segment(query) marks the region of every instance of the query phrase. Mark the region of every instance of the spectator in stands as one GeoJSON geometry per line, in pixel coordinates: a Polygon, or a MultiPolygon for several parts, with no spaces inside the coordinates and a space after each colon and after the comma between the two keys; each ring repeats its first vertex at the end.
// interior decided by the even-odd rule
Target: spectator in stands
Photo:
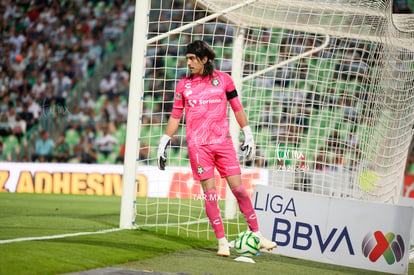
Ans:
{"type": "Polygon", "coordinates": [[[25,97],[22,97],[22,100],[25,101],[28,95],[31,91],[32,89],[32,85],[29,81],[29,78],[27,76],[25,77],[24,78],[22,73],[22,84],[18,90],[19,94],[25,94],[25,97]]]}
{"type": "Polygon", "coordinates": [[[112,73],[116,73],[118,71],[124,71],[128,72],[129,71],[128,68],[123,62],[121,57],[117,57],[115,60],[114,64],[112,68],[112,73]],[[120,66],[121,70],[119,68],[120,66]]]}
{"type": "Polygon", "coordinates": [[[295,115],[295,124],[299,126],[300,127],[299,131],[306,134],[309,128],[311,114],[309,110],[299,105],[297,113],[295,115]]]}
{"type": "Polygon", "coordinates": [[[358,148],[359,148],[359,138],[356,134],[355,132],[355,128],[353,128],[350,132],[349,130],[349,135],[346,140],[345,143],[346,149],[349,149],[353,151],[358,148]]]}
{"type": "Polygon", "coordinates": [[[117,111],[113,103],[113,100],[114,98],[111,99],[107,97],[104,102],[102,108],[105,109],[106,112],[108,116],[109,121],[112,122],[116,121],[118,116],[117,111]]]}
{"type": "MultiPolygon", "coordinates": [[[[15,104],[15,110],[16,114],[18,114],[22,112],[23,110],[23,100],[19,101],[18,100],[15,104]]],[[[26,95],[22,95],[22,99],[24,96],[26,95]]]]}
{"type": "MultiPolygon", "coordinates": [[[[113,121],[112,121],[108,112],[105,107],[106,106],[102,106],[98,114],[95,118],[96,124],[96,131],[101,131],[103,127],[107,127],[107,125],[113,124],[113,121]]],[[[112,128],[111,125],[110,128],[112,128]]]]}
{"type": "Polygon", "coordinates": [[[108,74],[100,81],[99,88],[99,95],[106,95],[111,100],[116,92],[116,88],[117,84],[115,79],[112,78],[110,74],[108,74]]]}
{"type": "Polygon", "coordinates": [[[78,106],[74,106],[72,112],[70,112],[67,116],[66,125],[65,129],[74,129],[78,131],[79,132],[83,131],[83,123],[85,118],[82,112],[80,112],[80,108],[78,106]]]}
{"type": "Polygon", "coordinates": [[[162,104],[158,102],[159,103],[154,104],[154,109],[152,113],[151,119],[151,123],[155,124],[159,124],[163,122],[164,118],[162,110],[162,104]]]}
{"type": "Polygon", "coordinates": [[[315,170],[324,171],[327,169],[327,162],[328,160],[324,151],[323,147],[320,147],[314,161],[315,165],[315,170]]]}
{"type": "Polygon", "coordinates": [[[53,159],[54,142],[50,137],[49,132],[48,132],[44,130],[40,133],[40,137],[36,140],[35,147],[35,153],[32,157],[32,161],[47,162],[51,162],[53,159]]]}
{"type": "Polygon", "coordinates": [[[21,100],[17,101],[17,103],[21,103],[22,104],[18,106],[22,108],[19,110],[16,109],[17,112],[21,112],[23,109],[23,105],[27,103],[30,97],[31,99],[32,97],[30,91],[31,90],[23,90],[21,97],[21,100]]]}
{"type": "Polygon", "coordinates": [[[12,132],[12,129],[10,124],[8,120],[7,114],[3,113],[2,112],[0,119],[0,135],[1,137],[5,137],[9,136],[12,132]]]}
{"type": "Polygon", "coordinates": [[[143,164],[149,165],[150,163],[150,148],[148,142],[144,141],[142,141],[140,147],[139,153],[139,157],[140,163],[145,163],[143,164]]]}
{"type": "Polygon", "coordinates": [[[92,109],[85,113],[86,119],[84,124],[85,126],[85,132],[88,127],[94,132],[96,132],[98,124],[97,118],[94,110],[92,109]]]}
{"type": "Polygon", "coordinates": [[[22,45],[26,42],[26,38],[24,34],[22,29],[21,29],[18,31],[16,31],[16,25],[11,25],[10,27],[9,34],[9,38],[8,42],[11,44],[16,46],[16,48],[17,52],[21,52],[22,48],[22,45]]]}
{"type": "Polygon", "coordinates": [[[79,104],[80,110],[83,114],[89,114],[91,109],[92,111],[95,106],[95,102],[91,97],[90,93],[87,91],[83,93],[83,100],[81,100],[79,104]]]}
{"type": "Polygon", "coordinates": [[[16,121],[16,114],[17,116],[14,105],[11,103],[9,107],[9,109],[7,113],[6,112],[8,120],[11,126],[12,127],[16,121]]]}
{"type": "Polygon", "coordinates": [[[96,145],[98,152],[102,154],[106,157],[113,152],[113,146],[118,143],[117,139],[112,135],[109,132],[108,126],[102,128],[103,132],[101,136],[97,137],[96,141],[96,145]]]}
{"type": "Polygon", "coordinates": [[[96,163],[97,161],[98,155],[97,150],[96,150],[92,141],[87,141],[86,143],[86,147],[83,153],[82,158],[82,162],[91,164],[92,163],[96,163]]]}
{"type": "Polygon", "coordinates": [[[36,119],[35,121],[33,113],[29,111],[28,104],[26,103],[24,104],[23,105],[23,109],[21,113],[20,114],[21,118],[26,121],[26,129],[29,130],[36,124],[36,119]]]}
{"type": "Polygon", "coordinates": [[[117,63],[115,67],[115,70],[112,71],[111,78],[115,80],[118,86],[120,84],[123,78],[129,79],[129,72],[127,68],[121,63],[117,63]]]}
{"type": "Polygon", "coordinates": [[[72,149],[72,153],[74,153],[70,156],[70,160],[74,162],[81,162],[85,151],[86,145],[86,140],[85,136],[81,134],[79,137],[79,141],[75,144],[73,144],[72,149]]]}
{"type": "Polygon", "coordinates": [[[11,67],[14,72],[21,73],[26,69],[26,65],[23,60],[23,56],[20,54],[18,54],[15,58],[11,65],[11,67]]]}
{"type": "Polygon", "coordinates": [[[0,110],[1,113],[7,113],[9,109],[10,103],[11,105],[10,99],[11,98],[7,95],[3,97],[1,101],[0,110]]]}
{"type": "Polygon", "coordinates": [[[49,113],[53,113],[52,107],[53,101],[53,87],[51,86],[46,86],[44,93],[40,99],[36,101],[32,100],[32,103],[28,102],[29,106],[29,110],[30,110],[34,113],[35,119],[39,119],[40,114],[43,115],[49,115],[49,113]],[[39,115],[35,114],[39,111],[39,115]]]}
{"type": "Polygon", "coordinates": [[[117,96],[115,96],[112,103],[116,114],[116,121],[125,122],[127,121],[128,110],[126,102],[121,102],[120,97],[118,94],[117,96]]]}
{"type": "Polygon", "coordinates": [[[4,67],[3,69],[0,63],[0,97],[4,98],[8,93],[9,81],[9,77],[4,67]]]}
{"type": "MultiPolygon", "coordinates": [[[[124,163],[125,151],[125,146],[126,146],[124,142],[120,147],[119,150],[118,155],[116,161],[116,163],[120,163],[122,164],[124,163]]],[[[139,159],[141,159],[140,157],[139,159]]]]}
{"type": "Polygon", "coordinates": [[[129,77],[127,76],[123,76],[120,81],[119,80],[117,87],[118,85],[118,95],[125,98],[128,98],[129,90],[129,77]]]}
{"type": "Polygon", "coordinates": [[[20,140],[26,132],[26,128],[27,126],[26,121],[21,118],[20,114],[16,114],[15,119],[15,120],[11,125],[12,130],[12,134],[14,135],[20,140]]]}
{"type": "Polygon", "coordinates": [[[68,143],[66,142],[66,138],[65,134],[61,134],[58,139],[56,144],[54,148],[54,156],[56,161],[59,162],[66,162],[69,160],[70,152],[70,147],[68,143]]]}
{"type": "Polygon", "coordinates": [[[35,99],[36,100],[40,100],[44,95],[46,88],[46,84],[43,80],[42,76],[38,76],[36,79],[35,83],[33,85],[31,94],[35,99]]]}
{"type": "Polygon", "coordinates": [[[77,57],[73,59],[72,60],[72,61],[74,65],[76,78],[79,79],[83,79],[87,77],[87,72],[89,65],[89,60],[87,56],[84,53],[83,49],[79,49],[77,53],[77,57]]]}
{"type": "Polygon", "coordinates": [[[277,119],[277,116],[274,112],[273,108],[271,106],[270,102],[269,102],[265,104],[264,109],[261,114],[260,117],[260,122],[259,127],[263,127],[268,126],[272,127],[276,123],[277,119]]]}
{"type": "Polygon", "coordinates": [[[22,72],[15,72],[13,76],[10,80],[9,87],[9,91],[14,93],[16,94],[20,94],[23,89],[23,85],[24,81],[23,74],[22,72]]]}
{"type": "Polygon", "coordinates": [[[36,59],[36,56],[30,56],[29,58],[28,56],[29,62],[24,72],[30,84],[32,85],[35,83],[36,79],[39,75],[40,63],[39,65],[36,59]]]}
{"type": "Polygon", "coordinates": [[[349,96],[344,97],[342,99],[341,97],[340,104],[342,104],[342,107],[344,115],[344,119],[345,121],[349,121],[357,124],[359,115],[360,112],[355,101],[349,96]]]}
{"type": "Polygon", "coordinates": [[[334,130],[329,136],[327,142],[327,149],[338,154],[342,153],[343,151],[344,144],[344,140],[340,137],[339,132],[338,130],[334,130]]]}
{"type": "MultiPolygon", "coordinates": [[[[29,6],[29,1],[6,1],[0,5],[2,23],[0,29],[4,39],[0,42],[0,100],[6,103],[0,113],[7,112],[9,108],[9,103],[27,100],[27,108],[33,115],[36,124],[39,119],[54,114],[63,109],[54,108],[53,102],[61,106],[65,105],[65,98],[58,87],[58,80],[61,70],[71,82],[64,90],[67,95],[76,82],[77,78],[85,76],[85,71],[93,68],[94,64],[98,64],[105,51],[105,44],[115,44],[115,39],[107,43],[109,39],[119,37],[120,32],[124,31],[127,21],[131,19],[135,7],[133,1],[116,1],[111,4],[107,3],[103,6],[112,5],[120,7],[108,9],[109,12],[102,12],[95,8],[95,0],[92,5],[79,5],[76,1],[71,0],[67,1],[36,1],[29,6]],[[87,6],[88,12],[83,15],[79,16],[81,10],[85,11],[83,6],[87,6]],[[113,22],[112,27],[107,24],[108,19],[113,22]],[[12,88],[9,92],[10,81],[12,88]],[[107,36],[103,36],[104,29],[107,36]],[[19,72],[24,73],[22,78],[19,72]],[[24,95],[25,90],[29,90],[24,95]]],[[[125,76],[130,74],[128,69],[124,64],[121,73],[123,77],[117,88],[124,95],[128,90],[128,80],[125,76]]],[[[18,110],[28,128],[32,126],[25,119],[32,119],[18,110]]],[[[113,71],[108,71],[109,75],[113,71]]]]}
{"type": "MultiPolygon", "coordinates": [[[[232,58],[229,52],[225,52],[224,55],[222,62],[220,67],[223,72],[227,72],[227,73],[231,74],[232,68],[232,58]]],[[[182,78],[182,75],[179,75],[179,78],[182,78]]],[[[186,67],[184,66],[183,66],[184,68],[186,67]]],[[[185,72],[184,75],[186,74],[185,72]]]]}
{"type": "Polygon", "coordinates": [[[55,104],[61,106],[61,107],[65,106],[65,96],[66,98],[68,92],[71,88],[72,82],[70,78],[68,76],[64,75],[64,71],[63,70],[59,70],[57,76],[52,79],[52,83],[54,94],[53,100],[55,104]]]}
{"type": "Polygon", "coordinates": [[[91,59],[92,59],[95,61],[95,65],[97,65],[99,64],[104,52],[102,47],[98,40],[96,39],[94,39],[92,45],[91,45],[88,47],[89,49],[88,53],[91,59]]]}

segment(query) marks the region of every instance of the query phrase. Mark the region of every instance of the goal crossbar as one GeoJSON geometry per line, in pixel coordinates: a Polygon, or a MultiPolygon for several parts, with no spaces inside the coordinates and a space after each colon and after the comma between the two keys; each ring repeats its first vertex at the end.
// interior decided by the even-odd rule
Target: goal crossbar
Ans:
{"type": "MultiPolygon", "coordinates": [[[[291,1],[287,0],[273,1],[265,1],[263,0],[252,3],[255,7],[249,6],[239,11],[233,10],[221,15],[228,21],[236,25],[253,27],[257,26],[270,28],[291,29],[294,25],[294,30],[338,37],[344,36],[355,39],[390,44],[397,45],[410,50],[414,50],[414,46],[411,42],[412,37],[412,33],[401,30],[397,26],[405,26],[397,23],[401,20],[396,17],[397,24],[394,24],[394,30],[378,28],[382,22],[386,21],[388,16],[394,19],[394,17],[384,12],[384,8],[378,4],[366,0],[363,5],[353,5],[345,3],[330,3],[326,1],[320,1],[320,5],[315,5],[315,1],[291,1]],[[399,37],[392,41],[387,41],[382,38],[386,33],[392,31],[399,32],[399,37]],[[307,10],[318,11],[319,15],[318,17],[313,16],[312,13],[302,13],[303,10],[307,10]],[[342,23],[338,25],[332,25],[333,20],[342,23]],[[257,13],[262,14],[261,19],[257,20],[257,13]],[[364,21],[357,22],[361,18],[365,18],[364,21]],[[270,12],[276,9],[277,6],[277,12],[270,12]]],[[[196,0],[199,5],[213,12],[218,12],[239,1],[205,0],[196,0]]],[[[405,27],[412,30],[411,24],[405,27]]]]}
{"type": "Polygon", "coordinates": [[[249,0],[244,2],[237,5],[232,6],[220,11],[216,11],[216,12],[210,15],[200,19],[193,22],[174,29],[165,33],[152,38],[147,40],[147,44],[150,44],[158,41],[170,36],[174,34],[176,34],[193,27],[207,22],[217,18],[223,15],[224,14],[229,13],[238,9],[240,9],[250,4],[259,1],[257,0],[249,0]]]}

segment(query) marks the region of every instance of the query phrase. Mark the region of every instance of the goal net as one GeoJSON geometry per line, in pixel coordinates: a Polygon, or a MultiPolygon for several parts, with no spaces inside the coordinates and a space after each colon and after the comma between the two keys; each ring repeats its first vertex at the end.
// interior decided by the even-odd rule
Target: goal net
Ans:
{"type": "MultiPolygon", "coordinates": [[[[240,156],[244,182],[251,193],[255,184],[265,184],[331,196],[396,204],[400,195],[406,158],[411,139],[414,120],[413,61],[413,39],[408,20],[397,18],[391,13],[393,1],[343,0],[277,0],[161,0],[151,2],[146,22],[134,28],[145,28],[147,43],[143,53],[142,74],[132,76],[141,79],[135,89],[139,95],[130,107],[138,108],[139,119],[127,122],[134,125],[127,130],[138,128],[137,162],[125,164],[125,173],[138,174],[136,192],[134,220],[140,226],[154,227],[163,231],[194,236],[213,236],[205,214],[200,183],[192,179],[185,136],[185,124],[184,117],[167,151],[167,170],[158,171],[156,154],[159,141],[163,133],[172,108],[175,86],[179,80],[188,74],[184,53],[186,44],[198,38],[209,43],[217,54],[216,69],[229,73],[234,80],[254,134],[257,147],[257,157],[248,163],[240,156]]],[[[222,213],[226,213],[226,232],[231,235],[247,227],[231,201],[232,194],[226,190],[226,183],[217,174],[216,178],[221,201],[222,213]]],[[[233,140],[238,149],[241,132],[229,110],[229,117],[233,140]]],[[[127,139],[127,150],[135,141],[133,136],[127,139]]]]}

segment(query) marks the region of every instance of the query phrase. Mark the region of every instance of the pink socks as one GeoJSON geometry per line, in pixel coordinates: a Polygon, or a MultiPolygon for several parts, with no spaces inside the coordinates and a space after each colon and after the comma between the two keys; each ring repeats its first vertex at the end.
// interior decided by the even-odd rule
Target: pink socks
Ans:
{"type": "Polygon", "coordinates": [[[225,237],[224,228],[220,214],[220,211],[218,205],[218,201],[219,197],[217,191],[214,189],[210,189],[212,190],[204,191],[205,199],[205,205],[206,213],[210,221],[210,223],[214,231],[217,238],[218,239],[223,238],[225,237]]]}
{"type": "MultiPolygon", "coordinates": [[[[215,189],[210,189],[212,190],[204,191],[205,199],[205,207],[208,218],[218,240],[225,237],[224,228],[220,214],[220,210],[218,206],[218,202],[219,196],[215,189]]],[[[256,232],[260,230],[259,229],[256,214],[254,210],[249,196],[243,184],[242,184],[232,190],[232,191],[238,202],[239,208],[245,217],[248,224],[249,228],[252,232],[256,232]]]]}
{"type": "Polygon", "coordinates": [[[245,217],[248,224],[249,228],[252,232],[256,232],[260,230],[259,229],[256,214],[254,210],[249,196],[243,184],[242,184],[231,190],[232,191],[238,202],[239,208],[245,217]]]}

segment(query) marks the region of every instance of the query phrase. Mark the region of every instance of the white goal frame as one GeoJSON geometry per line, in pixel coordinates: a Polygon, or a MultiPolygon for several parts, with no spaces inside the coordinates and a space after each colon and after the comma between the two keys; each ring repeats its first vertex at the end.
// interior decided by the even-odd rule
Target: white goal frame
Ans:
{"type": "MultiPolygon", "coordinates": [[[[144,83],[146,46],[173,34],[181,32],[198,24],[202,24],[216,18],[221,17],[230,22],[235,22],[238,27],[234,38],[232,62],[232,76],[239,93],[244,82],[260,75],[324,49],[329,44],[330,36],[341,36],[345,32],[351,38],[380,42],[386,44],[390,41],[379,41],[378,36],[358,33],[344,28],[343,32],[327,28],[311,28],[305,25],[296,26],[294,30],[316,33],[324,37],[322,45],[277,64],[271,66],[246,77],[242,78],[242,66],[244,35],[244,23],[239,23],[241,19],[234,18],[234,12],[260,0],[246,0],[236,5],[224,8],[217,6],[215,10],[214,2],[220,3],[215,0],[200,0],[196,3],[214,3],[208,7],[214,12],[210,15],[147,40],[147,29],[150,5],[150,0],[146,0],[136,2],[134,26],[146,26],[138,28],[134,28],[131,73],[128,113],[128,117],[126,141],[126,148],[124,164],[123,193],[121,204],[120,228],[135,228],[137,179],[136,174],[138,164],[136,160],[139,150],[140,127],[137,127],[137,118],[141,118],[144,89],[144,83]]],[[[234,119],[234,115],[230,111],[230,129],[234,144],[237,148],[239,144],[238,138],[240,129],[234,119]]],[[[233,218],[236,212],[235,201],[227,198],[226,203],[225,218],[233,218]]],[[[277,5],[288,6],[296,2],[302,6],[314,9],[319,9],[309,4],[309,0],[304,2],[292,0],[280,0],[277,5]]],[[[412,40],[404,38],[399,38],[400,46],[413,50],[412,40]]],[[[360,15],[379,16],[376,12],[368,8],[355,11],[360,15]]],[[[246,18],[246,26],[251,22],[252,18],[246,18]]],[[[333,8],[338,8],[338,4],[331,4],[333,8]]],[[[305,18],[304,21],[312,19],[305,18]]],[[[287,27],[282,25],[279,27],[287,27]]]]}
{"type": "MultiPolygon", "coordinates": [[[[132,229],[136,227],[135,222],[135,195],[137,190],[136,177],[136,170],[137,166],[136,157],[139,150],[139,138],[140,134],[139,129],[132,121],[136,121],[136,117],[141,117],[142,113],[142,104],[144,77],[131,77],[130,84],[127,131],[126,140],[126,146],[124,170],[120,220],[120,228],[132,229]],[[140,102],[138,108],[132,102],[140,102]]],[[[145,69],[144,59],[147,45],[155,42],[174,34],[219,17],[227,13],[242,8],[258,0],[249,0],[193,22],[182,26],[166,33],[150,39],[145,39],[146,43],[141,42],[143,37],[146,38],[146,28],[134,28],[132,54],[131,76],[143,76],[145,69]]],[[[244,30],[241,26],[236,33],[232,61],[232,76],[237,89],[240,91],[243,82],[299,59],[313,54],[325,48],[329,42],[329,36],[327,34],[323,44],[311,50],[279,63],[243,78],[242,73],[242,57],[245,34],[244,30]]],[[[138,1],[136,4],[134,26],[147,26],[149,13],[149,1],[138,1]]],[[[233,196],[230,196],[226,199],[225,206],[224,218],[229,219],[234,218],[236,214],[236,203],[233,196]]],[[[236,149],[240,146],[238,136],[240,130],[232,112],[230,112],[230,130],[236,149]]]]}
{"type": "MultiPolygon", "coordinates": [[[[140,134],[139,129],[134,122],[142,115],[142,100],[144,92],[144,79],[146,46],[171,35],[219,17],[228,12],[239,9],[257,0],[249,0],[231,7],[175,29],[151,39],[147,39],[147,31],[146,27],[134,28],[132,54],[131,71],[130,90],[129,90],[126,144],[124,170],[120,220],[120,228],[131,229],[135,228],[135,204],[137,187],[136,180],[136,170],[137,166],[136,157],[139,150],[139,138],[140,134]],[[133,103],[138,102],[138,107],[133,103]],[[141,43],[144,39],[145,43],[141,43]]],[[[147,26],[150,6],[149,5],[150,0],[146,1],[137,1],[135,11],[134,26],[147,26]]],[[[225,218],[234,217],[236,211],[234,198],[228,198],[226,201],[226,207],[225,218]]],[[[230,120],[230,130],[234,140],[235,146],[239,147],[239,141],[234,138],[238,136],[239,129],[235,125],[234,115],[230,120]]],[[[239,63],[239,66],[234,66],[234,75],[239,75],[240,77],[234,80],[236,85],[240,84],[241,71],[241,54],[240,57],[235,56],[234,60],[239,63]]],[[[242,43],[236,43],[240,48],[242,43]]],[[[235,52],[241,52],[241,47],[240,50],[235,52]]]]}

